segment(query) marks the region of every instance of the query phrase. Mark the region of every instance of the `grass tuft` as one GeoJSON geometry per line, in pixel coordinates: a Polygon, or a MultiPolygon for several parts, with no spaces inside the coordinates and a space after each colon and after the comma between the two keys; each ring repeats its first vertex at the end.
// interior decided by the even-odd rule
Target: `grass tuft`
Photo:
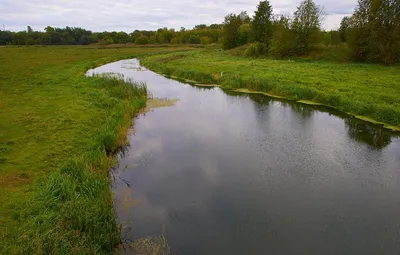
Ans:
{"type": "Polygon", "coordinates": [[[164,235],[163,233],[162,235],[143,238],[133,242],[131,246],[132,251],[137,255],[169,255],[170,253],[170,249],[167,240],[164,235]]]}

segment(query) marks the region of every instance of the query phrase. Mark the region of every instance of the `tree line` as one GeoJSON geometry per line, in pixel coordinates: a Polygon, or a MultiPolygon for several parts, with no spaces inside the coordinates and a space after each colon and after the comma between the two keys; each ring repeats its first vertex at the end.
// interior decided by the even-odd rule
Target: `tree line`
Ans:
{"type": "Polygon", "coordinates": [[[204,44],[217,43],[221,40],[222,34],[222,24],[213,24],[208,26],[204,24],[200,24],[189,30],[182,27],[178,32],[173,29],[161,28],[156,31],[136,30],[131,33],[121,32],[94,32],[77,27],[54,28],[48,25],[43,31],[34,31],[29,25],[25,31],[14,32],[8,31],[0,31],[0,45],[86,45],[95,43],[104,44],[120,44],[133,43],[141,45],[148,44],[204,44]]]}
{"type": "Polygon", "coordinates": [[[152,44],[201,44],[205,45],[215,43],[221,44],[224,49],[230,49],[246,45],[245,55],[252,57],[267,55],[278,58],[297,56],[306,56],[315,51],[323,51],[325,46],[333,46],[343,48],[346,58],[355,61],[371,63],[381,63],[389,65],[400,62],[400,0],[359,0],[352,16],[342,18],[339,30],[325,31],[321,28],[324,17],[323,7],[318,5],[312,0],[303,0],[292,15],[280,15],[274,14],[272,4],[267,0],[259,3],[252,18],[245,11],[238,14],[232,13],[226,16],[223,23],[210,25],[200,24],[188,30],[182,27],[178,32],[173,29],[161,28],[155,31],[136,30],[131,33],[119,32],[94,32],[76,27],[54,28],[49,26],[45,28],[44,32],[34,31],[29,25],[26,31],[15,32],[5,31],[0,31],[0,45],[72,45],[77,44],[84,45],[96,43],[101,44],[117,44],[134,43],[139,45],[152,44]]]}
{"type": "Polygon", "coordinates": [[[251,43],[244,54],[248,56],[258,56],[264,54],[276,57],[286,57],[306,55],[313,51],[320,49],[324,45],[342,46],[348,48],[348,57],[353,60],[364,62],[391,64],[399,62],[400,56],[400,0],[359,0],[353,15],[349,17],[343,17],[339,31],[323,31],[321,27],[324,16],[323,7],[318,5],[312,0],[302,1],[292,16],[284,15],[274,15],[272,7],[268,0],[260,2],[252,18],[245,12],[226,15],[224,23],[222,44],[224,49],[230,49],[251,43]]]}

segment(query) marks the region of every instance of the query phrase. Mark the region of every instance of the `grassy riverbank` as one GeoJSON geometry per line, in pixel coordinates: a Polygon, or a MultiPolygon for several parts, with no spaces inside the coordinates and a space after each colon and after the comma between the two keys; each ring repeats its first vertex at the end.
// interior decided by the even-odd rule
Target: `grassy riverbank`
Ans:
{"type": "Polygon", "coordinates": [[[189,49],[174,47],[158,48],[134,47],[101,49],[94,47],[0,47],[0,165],[1,169],[0,186],[0,224],[2,229],[0,236],[0,254],[90,254],[111,253],[115,246],[119,241],[119,229],[115,222],[112,206],[112,197],[109,187],[108,169],[116,162],[109,154],[124,142],[127,131],[131,125],[131,119],[146,103],[146,87],[132,87],[132,84],[114,79],[98,78],[85,78],[84,73],[89,68],[123,58],[128,58],[150,53],[175,51],[189,49]]]}
{"type": "Polygon", "coordinates": [[[378,65],[358,64],[354,63],[344,64],[329,62],[316,62],[296,60],[297,61],[262,59],[253,59],[230,55],[228,51],[222,51],[218,49],[201,49],[195,51],[164,54],[142,58],[142,64],[157,72],[206,84],[218,84],[227,89],[237,89],[263,92],[279,97],[283,97],[308,103],[323,104],[365,119],[369,121],[386,123],[386,127],[400,131],[400,66],[387,67],[378,65]]]}

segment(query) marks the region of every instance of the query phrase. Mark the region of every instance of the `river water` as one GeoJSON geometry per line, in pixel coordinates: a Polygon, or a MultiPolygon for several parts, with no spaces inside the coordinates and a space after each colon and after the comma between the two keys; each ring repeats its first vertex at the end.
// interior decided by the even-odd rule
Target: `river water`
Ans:
{"type": "Polygon", "coordinates": [[[119,165],[113,171],[113,189],[119,223],[123,225],[123,235],[125,240],[132,240],[164,232],[173,254],[392,254],[400,254],[400,140],[398,136],[379,127],[318,107],[278,100],[262,95],[252,95],[226,92],[219,88],[201,88],[171,80],[140,67],[138,60],[123,60],[94,69],[95,73],[109,72],[120,73],[129,78],[147,83],[148,90],[154,97],[180,99],[174,106],[156,109],[134,119],[134,133],[128,137],[130,144],[120,154],[119,165]]]}

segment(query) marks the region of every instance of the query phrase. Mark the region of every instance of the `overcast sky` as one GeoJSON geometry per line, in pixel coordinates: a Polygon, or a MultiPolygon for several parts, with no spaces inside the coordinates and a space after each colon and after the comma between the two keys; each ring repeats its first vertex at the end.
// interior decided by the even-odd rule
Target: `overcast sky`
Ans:
{"type": "MultiPolygon", "coordinates": [[[[152,30],[162,27],[166,27],[178,29],[181,27],[190,28],[197,24],[203,24],[222,23],[225,16],[230,13],[238,13],[243,10],[253,15],[259,0],[217,0],[213,1],[203,0],[101,0],[0,0],[0,25],[2,30],[4,25],[7,30],[15,31],[24,30],[28,24],[35,30],[42,30],[48,25],[56,27],[80,27],[94,31],[120,31],[131,32],[136,29],[152,30]]],[[[316,0],[317,5],[323,5],[326,15],[323,26],[326,29],[337,29],[343,16],[352,14],[358,0],[316,0]]],[[[276,14],[292,14],[301,0],[270,0],[276,14]]]]}

